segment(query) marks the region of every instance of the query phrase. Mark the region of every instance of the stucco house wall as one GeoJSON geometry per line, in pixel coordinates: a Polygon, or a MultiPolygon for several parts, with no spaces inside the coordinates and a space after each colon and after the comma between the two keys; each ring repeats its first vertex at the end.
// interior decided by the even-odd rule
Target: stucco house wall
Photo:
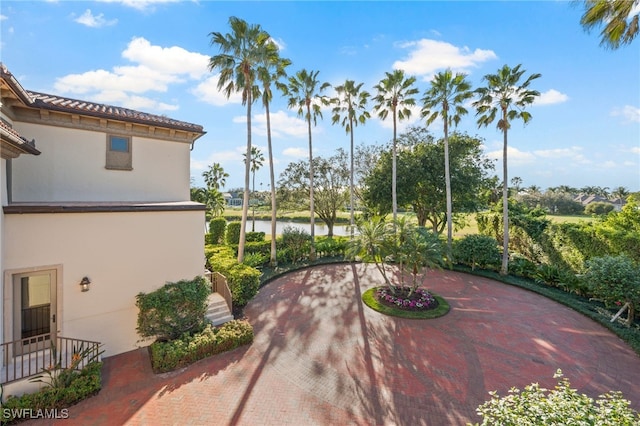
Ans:
{"type": "MultiPolygon", "coordinates": [[[[150,212],[25,214],[6,214],[5,261],[3,267],[7,276],[32,268],[48,269],[58,267],[58,331],[61,336],[104,342],[105,357],[134,349],[140,345],[136,331],[137,311],[134,297],[141,292],[150,292],[170,281],[190,279],[203,273],[204,260],[202,234],[202,211],[172,212],[150,212]],[[90,277],[90,291],[82,292],[79,283],[84,276],[90,277]]],[[[12,296],[5,293],[5,313],[10,316],[12,296]]],[[[4,335],[12,334],[8,326],[4,335]]],[[[5,292],[10,293],[8,285],[5,292]]]]}
{"type": "Polygon", "coordinates": [[[68,128],[26,123],[15,123],[13,127],[21,133],[35,139],[41,154],[37,156],[23,155],[13,161],[13,202],[96,201],[145,201],[156,202],[189,200],[190,147],[188,143],[159,140],[136,136],[132,136],[132,170],[112,170],[105,168],[107,135],[117,133],[68,128]]]}

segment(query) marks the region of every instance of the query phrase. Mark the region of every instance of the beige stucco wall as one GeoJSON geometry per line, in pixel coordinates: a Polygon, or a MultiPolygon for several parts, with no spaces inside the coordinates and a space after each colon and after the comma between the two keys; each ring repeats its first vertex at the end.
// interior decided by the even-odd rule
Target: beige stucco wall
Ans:
{"type": "MultiPolygon", "coordinates": [[[[4,214],[2,207],[7,204],[6,177],[6,160],[0,158],[0,279],[2,279],[2,272],[4,269],[5,237],[4,214]]],[[[0,333],[4,328],[4,316],[3,303],[0,303],[0,333]]],[[[0,302],[3,297],[3,286],[0,286],[0,302]]],[[[1,335],[0,336],[0,342],[4,342],[1,335]]]]}
{"type": "Polygon", "coordinates": [[[80,201],[84,202],[137,201],[156,202],[189,200],[190,144],[137,137],[132,137],[132,170],[128,171],[105,169],[107,138],[107,133],[19,122],[14,122],[14,128],[29,140],[35,139],[37,148],[42,152],[39,156],[23,155],[13,161],[13,202],[63,202],[80,201]]]}
{"type": "MultiPolygon", "coordinates": [[[[142,345],[136,332],[137,310],[134,297],[140,292],[149,292],[171,281],[190,279],[203,273],[204,265],[202,226],[204,219],[204,211],[175,212],[79,213],[47,214],[8,214],[4,216],[4,280],[10,274],[23,269],[53,266],[59,268],[58,287],[59,332],[61,336],[104,342],[105,357],[134,349],[142,345]],[[82,293],[79,284],[84,275],[91,279],[90,291],[82,293]]],[[[11,339],[5,326],[5,341],[11,339]]]]}

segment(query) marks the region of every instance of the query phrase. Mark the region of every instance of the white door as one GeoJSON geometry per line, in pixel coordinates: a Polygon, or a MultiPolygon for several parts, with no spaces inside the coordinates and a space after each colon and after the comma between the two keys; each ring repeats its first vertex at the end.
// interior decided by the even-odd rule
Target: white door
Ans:
{"type": "Polygon", "coordinates": [[[55,341],[56,323],[56,291],[57,279],[55,270],[44,270],[14,275],[13,283],[14,305],[14,340],[22,339],[21,343],[17,344],[15,349],[17,355],[38,350],[49,348],[51,341],[55,341]]]}

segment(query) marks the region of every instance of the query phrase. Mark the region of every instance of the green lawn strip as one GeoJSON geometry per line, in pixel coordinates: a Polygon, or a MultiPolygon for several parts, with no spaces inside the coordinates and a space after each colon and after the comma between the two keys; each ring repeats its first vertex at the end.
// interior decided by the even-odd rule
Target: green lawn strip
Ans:
{"type": "Polygon", "coordinates": [[[627,327],[617,322],[612,323],[608,317],[600,313],[601,309],[606,309],[602,303],[553,287],[543,284],[539,284],[532,280],[526,278],[513,276],[502,276],[498,272],[478,269],[472,271],[469,267],[461,265],[454,265],[453,270],[487,278],[534,292],[544,296],[559,303],[564,305],[597,322],[614,333],[626,342],[640,357],[640,328],[637,323],[631,327],[627,327]]]}
{"type": "Polygon", "coordinates": [[[440,317],[448,313],[450,309],[448,302],[440,296],[431,292],[430,292],[438,302],[437,308],[420,311],[409,311],[382,304],[376,299],[375,294],[377,288],[372,288],[365,291],[362,295],[363,302],[370,308],[380,313],[390,316],[411,319],[431,319],[440,317]]]}

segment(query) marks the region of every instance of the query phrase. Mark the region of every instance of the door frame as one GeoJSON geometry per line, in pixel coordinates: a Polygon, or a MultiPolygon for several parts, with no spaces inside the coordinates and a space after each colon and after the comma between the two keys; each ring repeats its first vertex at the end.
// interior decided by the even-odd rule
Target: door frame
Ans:
{"type": "MultiPolygon", "coordinates": [[[[55,315],[55,324],[51,330],[52,340],[61,331],[62,315],[62,298],[63,270],[62,265],[47,265],[25,268],[6,270],[4,271],[3,290],[3,343],[20,339],[19,331],[16,335],[16,295],[14,289],[17,276],[24,275],[34,274],[41,272],[51,271],[54,279],[55,292],[52,295],[50,316],[55,315]]],[[[21,354],[14,352],[14,356],[21,354]]]]}

